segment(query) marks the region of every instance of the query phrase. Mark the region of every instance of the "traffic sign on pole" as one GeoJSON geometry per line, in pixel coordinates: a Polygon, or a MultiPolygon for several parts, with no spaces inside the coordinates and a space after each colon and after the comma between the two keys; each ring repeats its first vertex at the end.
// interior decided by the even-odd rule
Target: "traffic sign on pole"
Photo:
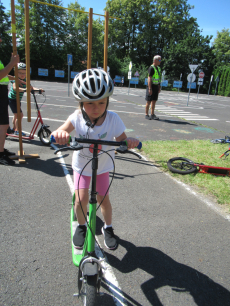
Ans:
{"type": "Polygon", "coordinates": [[[202,78],[200,79],[204,78],[205,75],[204,72],[201,71],[199,74],[199,78],[202,78]]]}
{"type": "Polygon", "coordinates": [[[196,77],[193,73],[190,73],[187,78],[188,82],[193,83],[195,81],[196,77]]]}
{"type": "Polygon", "coordinates": [[[71,54],[67,54],[67,63],[68,65],[72,65],[72,60],[73,58],[71,54]]]}
{"type": "Polygon", "coordinates": [[[190,64],[189,67],[192,73],[193,72],[194,72],[198,66],[199,65],[190,64]]]}
{"type": "Polygon", "coordinates": [[[139,77],[139,74],[137,70],[135,74],[134,75],[134,76],[139,77]]]}
{"type": "Polygon", "coordinates": [[[132,62],[130,62],[129,67],[129,71],[131,71],[132,67],[132,62]]]}

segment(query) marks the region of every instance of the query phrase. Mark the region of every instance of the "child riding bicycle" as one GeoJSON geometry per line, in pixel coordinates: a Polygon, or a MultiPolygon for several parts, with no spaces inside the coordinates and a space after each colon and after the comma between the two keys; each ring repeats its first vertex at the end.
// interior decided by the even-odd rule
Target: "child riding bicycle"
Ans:
{"type": "MultiPolygon", "coordinates": [[[[11,87],[8,95],[9,105],[14,115],[12,122],[13,124],[13,130],[10,132],[12,132],[16,135],[19,135],[18,126],[17,110],[16,91],[16,85],[15,81],[11,81],[11,87]]],[[[21,62],[17,64],[18,66],[18,76],[20,80],[26,81],[26,64],[25,64],[21,62]]],[[[26,84],[21,83],[20,87],[19,87],[20,107],[21,118],[18,119],[22,121],[23,115],[21,107],[21,102],[24,92],[26,92],[27,91],[26,84]]],[[[30,91],[34,90],[38,90],[38,89],[31,86],[30,87],[30,91]]],[[[26,136],[26,134],[22,132],[22,136],[26,136]]],[[[39,89],[42,91],[43,91],[43,89],[39,89]]]]}
{"type": "MultiPolygon", "coordinates": [[[[126,140],[129,149],[137,147],[140,141],[134,138],[127,138],[125,132],[125,125],[117,114],[107,110],[109,102],[109,96],[113,94],[114,85],[112,80],[106,72],[100,69],[88,69],[78,74],[74,79],[72,87],[72,91],[74,96],[79,103],[79,109],[69,116],[65,123],[52,133],[57,144],[64,145],[68,143],[70,133],[75,130],[75,137],[82,138],[112,140],[116,139],[118,142],[126,140]]],[[[90,147],[84,145],[84,149],[73,153],[72,165],[74,174],[75,199],[75,211],[77,218],[79,224],[74,234],[72,243],[76,249],[82,249],[86,235],[87,225],[85,218],[87,214],[87,205],[89,201],[89,187],[92,173],[91,166],[92,161],[85,167],[86,163],[92,158],[93,149],[91,144],[90,147]],[[83,175],[79,175],[84,167],[83,175]],[[78,186],[79,188],[79,197],[78,194],[78,186]]],[[[109,186],[109,173],[113,168],[113,163],[110,157],[102,152],[99,152],[99,161],[97,175],[97,182],[96,186],[97,192],[97,200],[101,205],[101,210],[105,223],[101,230],[104,237],[104,244],[109,249],[115,249],[117,246],[117,241],[114,235],[112,224],[112,207],[110,202],[108,190],[109,186]]],[[[111,147],[103,146],[100,150],[106,151],[111,149],[111,147]]],[[[114,150],[108,152],[114,160],[114,150]]]]}

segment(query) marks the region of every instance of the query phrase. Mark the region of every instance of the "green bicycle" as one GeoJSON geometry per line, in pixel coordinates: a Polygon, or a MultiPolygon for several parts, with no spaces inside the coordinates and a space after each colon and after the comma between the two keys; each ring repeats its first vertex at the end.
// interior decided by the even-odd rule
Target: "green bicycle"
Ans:
{"type": "MultiPolygon", "coordinates": [[[[95,249],[95,242],[99,245],[95,238],[96,226],[96,212],[100,205],[96,208],[97,203],[96,194],[97,196],[96,187],[96,181],[98,165],[98,153],[102,152],[109,155],[113,161],[108,151],[104,151],[99,148],[99,145],[116,146],[116,151],[122,154],[127,153],[133,154],[139,158],[142,158],[139,154],[128,150],[126,141],[119,142],[102,140],[72,138],[72,141],[69,146],[58,149],[53,153],[57,154],[57,152],[67,150],[82,150],[83,146],[79,143],[89,144],[89,146],[93,144],[92,172],[91,189],[89,203],[89,215],[87,221],[87,216],[84,217],[87,223],[87,229],[85,241],[83,248],[81,251],[75,249],[72,243],[72,257],[74,265],[79,268],[78,279],[78,293],[74,295],[82,299],[83,305],[88,306],[95,306],[96,304],[97,297],[100,293],[100,286],[104,267],[103,265],[104,259],[100,259],[96,256],[95,249]]],[[[75,199],[75,193],[72,199],[72,204],[70,217],[71,237],[71,242],[78,223],[76,217],[74,209],[75,199]]],[[[140,142],[137,148],[141,150],[142,144],[140,142]]],[[[51,136],[51,142],[55,142],[54,136],[51,136]]],[[[110,188],[113,178],[112,179],[108,189],[110,188]]],[[[114,166],[114,173],[115,171],[115,164],[114,166]]]]}

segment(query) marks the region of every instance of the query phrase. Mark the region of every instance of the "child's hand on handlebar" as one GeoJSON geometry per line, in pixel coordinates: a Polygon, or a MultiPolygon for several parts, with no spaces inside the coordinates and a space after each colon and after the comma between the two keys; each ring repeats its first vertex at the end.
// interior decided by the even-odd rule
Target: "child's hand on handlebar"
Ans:
{"type": "Polygon", "coordinates": [[[69,134],[69,133],[63,130],[58,130],[54,131],[51,135],[53,135],[55,139],[55,142],[60,145],[64,145],[68,144],[70,135],[69,134]]]}
{"type": "Polygon", "coordinates": [[[128,145],[128,149],[132,149],[138,146],[139,142],[139,140],[135,138],[129,137],[130,138],[126,138],[125,141],[127,141],[128,145]]]}

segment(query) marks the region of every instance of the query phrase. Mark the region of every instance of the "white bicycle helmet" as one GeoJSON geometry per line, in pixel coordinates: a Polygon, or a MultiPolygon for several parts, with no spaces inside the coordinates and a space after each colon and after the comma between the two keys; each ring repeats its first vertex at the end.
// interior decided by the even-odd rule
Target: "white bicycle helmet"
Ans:
{"type": "Polygon", "coordinates": [[[112,95],[114,87],[114,86],[113,82],[111,78],[104,70],[100,69],[92,68],[93,69],[88,69],[81,72],[77,75],[75,77],[73,81],[72,88],[72,90],[73,94],[77,101],[81,102],[96,101],[106,98],[112,95]]]}
{"type": "Polygon", "coordinates": [[[26,64],[21,62],[17,64],[18,68],[18,69],[22,70],[26,70],[26,64]]]}

